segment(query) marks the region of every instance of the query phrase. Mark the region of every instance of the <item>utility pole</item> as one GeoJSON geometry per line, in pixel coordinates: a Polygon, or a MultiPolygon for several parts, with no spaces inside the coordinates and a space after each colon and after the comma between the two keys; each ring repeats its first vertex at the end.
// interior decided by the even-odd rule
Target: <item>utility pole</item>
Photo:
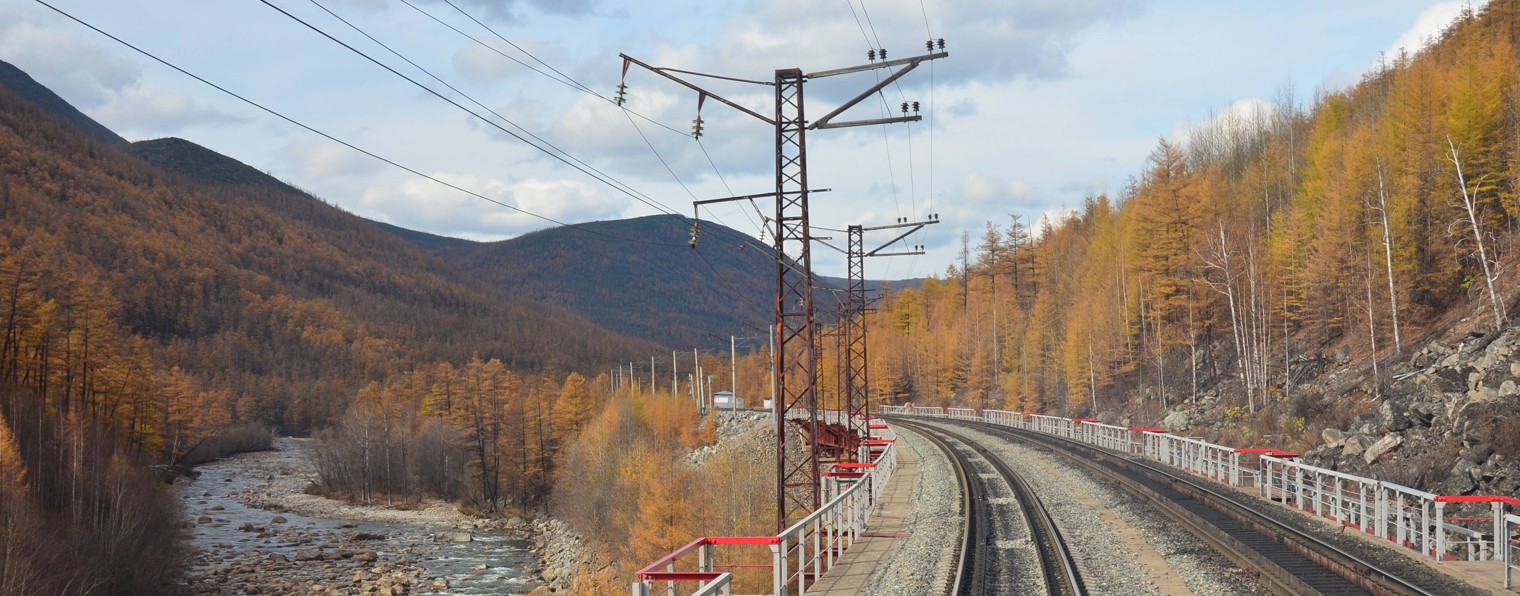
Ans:
{"type": "Polygon", "coordinates": [[[731,391],[730,410],[737,410],[737,405],[736,400],[738,399],[737,386],[736,357],[736,341],[735,336],[731,335],[731,391]]]}
{"type": "MultiPolygon", "coordinates": [[[[757,81],[655,67],[621,53],[625,78],[630,65],[636,65],[688,88],[698,93],[698,112],[692,135],[701,135],[700,109],[708,97],[772,126],[775,140],[775,193],[694,202],[694,209],[703,204],[772,196],[776,206],[772,232],[776,262],[774,398],[777,411],[777,526],[779,532],[820,506],[820,470],[816,446],[818,424],[813,289],[806,140],[806,131],[922,120],[913,101],[914,115],[908,116],[909,101],[902,104],[903,116],[838,122],[833,119],[893,83],[924,61],[947,57],[943,39],[926,43],[929,54],[887,61],[885,49],[868,51],[869,64],[804,74],[800,68],[775,69],[773,81],[757,81]],[[897,67],[902,67],[810,124],[804,116],[804,85],[808,80],[897,67]],[[673,73],[770,86],[774,87],[774,117],[768,117],[677,76],[673,73]],[[798,417],[809,435],[806,446],[796,444],[800,439],[787,433],[788,418],[798,417]]],[[[692,245],[696,243],[700,226],[693,218],[692,245]]],[[[625,82],[619,84],[619,104],[626,88],[625,82]]]]}
{"type": "Polygon", "coordinates": [[[864,260],[869,257],[924,255],[923,246],[916,245],[897,252],[882,252],[929,225],[940,223],[938,214],[930,214],[927,218],[917,221],[901,218],[891,224],[875,226],[849,225],[846,229],[847,239],[846,250],[822,240],[817,240],[823,245],[845,254],[847,259],[847,284],[838,326],[841,334],[841,364],[844,373],[841,385],[841,406],[846,412],[848,429],[861,437],[869,437],[868,423],[853,417],[855,413],[869,415],[868,380],[865,316],[869,311],[865,285],[864,260]],[[885,230],[904,230],[892,238],[867,251],[864,242],[864,233],[885,230]]]}

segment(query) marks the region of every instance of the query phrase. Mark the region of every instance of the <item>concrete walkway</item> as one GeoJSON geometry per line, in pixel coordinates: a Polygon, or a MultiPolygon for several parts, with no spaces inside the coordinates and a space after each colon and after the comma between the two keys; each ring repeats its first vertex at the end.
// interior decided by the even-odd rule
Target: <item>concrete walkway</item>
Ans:
{"type": "Polygon", "coordinates": [[[913,458],[911,451],[899,445],[897,467],[883,495],[874,510],[869,530],[841,557],[837,564],[806,590],[808,594],[839,596],[865,593],[873,576],[893,559],[908,536],[906,529],[912,515],[912,498],[920,472],[919,462],[913,458]]]}

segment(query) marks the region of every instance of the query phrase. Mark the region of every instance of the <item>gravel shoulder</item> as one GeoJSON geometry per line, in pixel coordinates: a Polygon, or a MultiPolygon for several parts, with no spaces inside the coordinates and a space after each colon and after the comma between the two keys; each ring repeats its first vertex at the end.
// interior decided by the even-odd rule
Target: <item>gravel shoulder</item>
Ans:
{"type": "Polygon", "coordinates": [[[909,534],[895,554],[873,572],[866,596],[895,596],[905,594],[941,594],[952,579],[958,559],[956,549],[948,547],[959,542],[963,534],[963,522],[960,511],[961,494],[959,485],[949,459],[934,445],[914,432],[899,432],[897,448],[904,450],[919,463],[919,472],[911,498],[912,510],[905,531],[909,534]]]}

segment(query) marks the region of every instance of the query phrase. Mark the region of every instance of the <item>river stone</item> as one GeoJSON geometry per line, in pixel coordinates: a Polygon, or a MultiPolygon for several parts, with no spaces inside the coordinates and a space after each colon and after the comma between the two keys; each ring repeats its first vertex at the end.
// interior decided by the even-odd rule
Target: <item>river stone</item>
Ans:
{"type": "Polygon", "coordinates": [[[1325,446],[1332,447],[1338,447],[1344,444],[1346,440],[1346,435],[1342,430],[1331,428],[1327,428],[1322,431],[1322,438],[1325,446]]]}
{"type": "Polygon", "coordinates": [[[249,522],[245,522],[238,527],[238,531],[247,532],[251,532],[255,531],[255,526],[249,522]]]}
{"type": "Polygon", "coordinates": [[[281,524],[288,523],[288,519],[282,516],[275,516],[270,522],[276,524],[281,524]]]}
{"type": "Polygon", "coordinates": [[[353,535],[353,540],[357,541],[376,540],[385,540],[387,535],[375,533],[368,533],[360,532],[353,535]]]}
{"type": "Polygon", "coordinates": [[[473,538],[472,534],[468,532],[439,532],[435,537],[435,541],[444,542],[455,542],[457,543],[472,542],[473,538]]]}
{"type": "Polygon", "coordinates": [[[1401,445],[1403,441],[1403,436],[1396,434],[1390,434],[1383,437],[1368,447],[1362,457],[1366,463],[1371,464],[1383,455],[1395,449],[1401,445]]]}
{"type": "Polygon", "coordinates": [[[208,524],[212,522],[212,518],[208,516],[201,516],[197,518],[197,523],[202,524],[208,524]]]}

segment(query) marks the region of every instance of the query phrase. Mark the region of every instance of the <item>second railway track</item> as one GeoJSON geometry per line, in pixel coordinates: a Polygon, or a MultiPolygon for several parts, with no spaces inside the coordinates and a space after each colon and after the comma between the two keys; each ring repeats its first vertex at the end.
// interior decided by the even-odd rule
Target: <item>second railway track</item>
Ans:
{"type": "Polygon", "coordinates": [[[1262,513],[1236,496],[1144,461],[1120,457],[1083,444],[982,422],[961,422],[965,426],[1007,439],[1043,446],[1112,481],[1124,489],[1152,503],[1159,512],[1165,514],[1258,577],[1262,584],[1275,592],[1289,594],[1440,594],[1422,587],[1262,513]]]}
{"type": "Polygon", "coordinates": [[[1088,594],[1078,567],[1054,521],[1030,486],[996,454],[959,434],[939,427],[930,427],[898,419],[897,423],[924,436],[943,450],[959,471],[965,494],[966,530],[960,566],[951,592],[962,596],[1012,592],[1006,581],[1016,576],[1017,570],[1006,568],[1009,562],[994,554],[1004,537],[997,536],[999,525],[995,519],[986,479],[975,473],[973,455],[981,457],[1007,483],[1017,501],[1038,557],[1045,593],[1055,596],[1088,594]]]}

